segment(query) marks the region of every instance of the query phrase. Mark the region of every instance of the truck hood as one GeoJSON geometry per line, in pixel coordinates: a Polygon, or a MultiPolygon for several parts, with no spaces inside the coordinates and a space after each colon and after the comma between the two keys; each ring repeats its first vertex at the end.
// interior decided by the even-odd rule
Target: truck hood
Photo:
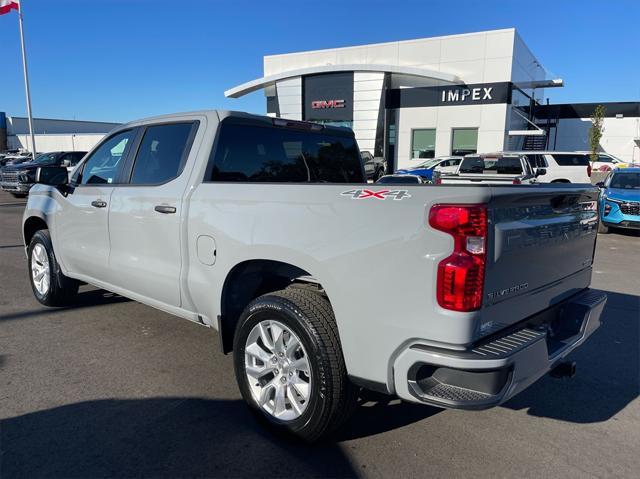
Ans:
{"type": "Polygon", "coordinates": [[[2,169],[5,171],[15,171],[30,170],[34,170],[42,166],[52,166],[50,165],[45,165],[39,164],[32,162],[23,162],[25,163],[21,163],[13,165],[7,165],[2,169]]]}
{"type": "Polygon", "coordinates": [[[640,190],[636,189],[627,189],[615,188],[611,188],[606,191],[606,195],[607,199],[623,201],[640,201],[640,190]]]}

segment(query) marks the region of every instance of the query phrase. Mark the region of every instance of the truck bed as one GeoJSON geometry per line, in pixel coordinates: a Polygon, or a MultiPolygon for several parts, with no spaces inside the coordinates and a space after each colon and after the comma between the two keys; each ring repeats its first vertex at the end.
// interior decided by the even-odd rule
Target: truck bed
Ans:
{"type": "Polygon", "coordinates": [[[206,183],[198,186],[190,200],[190,239],[202,234],[214,234],[217,244],[216,276],[192,267],[188,285],[197,308],[219,314],[211,308],[209,285],[219,274],[250,258],[263,258],[296,265],[323,284],[335,311],[342,343],[352,353],[345,359],[353,375],[386,381],[387,360],[410,337],[451,348],[461,348],[544,309],[589,286],[597,226],[596,202],[598,190],[585,185],[465,186],[406,186],[344,185],[256,184],[206,183]],[[438,263],[451,254],[453,247],[452,237],[428,226],[429,211],[435,204],[487,204],[489,219],[488,255],[482,308],[464,313],[445,310],[437,304],[435,289],[438,263]],[[357,354],[365,349],[377,354],[357,354]]]}

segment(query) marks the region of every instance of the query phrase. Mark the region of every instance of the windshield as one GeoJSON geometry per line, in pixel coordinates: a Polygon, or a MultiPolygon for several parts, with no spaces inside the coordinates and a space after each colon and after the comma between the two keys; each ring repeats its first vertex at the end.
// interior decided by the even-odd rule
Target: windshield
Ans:
{"type": "Polygon", "coordinates": [[[57,153],[45,153],[47,154],[42,154],[36,157],[33,161],[34,163],[39,164],[47,164],[54,163],[56,159],[57,155],[57,153]]]}
{"type": "Polygon", "coordinates": [[[438,164],[438,163],[443,160],[437,159],[433,159],[426,161],[417,165],[416,168],[425,168],[429,169],[438,164]]]}
{"type": "Polygon", "coordinates": [[[622,173],[623,172],[614,174],[611,182],[609,186],[610,188],[631,189],[640,189],[640,173],[636,172],[622,173]]]}

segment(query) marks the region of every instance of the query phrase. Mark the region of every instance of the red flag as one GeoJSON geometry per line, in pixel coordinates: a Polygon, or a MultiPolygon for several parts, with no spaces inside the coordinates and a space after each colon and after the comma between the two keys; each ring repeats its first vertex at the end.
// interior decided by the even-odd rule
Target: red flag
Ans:
{"type": "Polygon", "coordinates": [[[0,15],[2,15],[10,12],[11,10],[16,9],[14,10],[19,10],[19,0],[0,0],[0,15]]]}

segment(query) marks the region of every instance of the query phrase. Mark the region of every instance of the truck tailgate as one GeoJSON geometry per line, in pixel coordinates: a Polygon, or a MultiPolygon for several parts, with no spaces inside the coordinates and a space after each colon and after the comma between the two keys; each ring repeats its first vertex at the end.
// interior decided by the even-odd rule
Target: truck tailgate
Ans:
{"type": "MultiPolygon", "coordinates": [[[[517,313],[531,309],[523,303],[541,301],[536,305],[539,311],[575,292],[576,287],[586,287],[590,277],[598,225],[597,205],[598,189],[588,185],[554,185],[494,187],[488,213],[488,246],[485,278],[484,309],[496,308],[505,311],[505,307],[513,312],[513,322],[523,318],[517,313]],[[578,276],[582,277],[581,282],[571,280],[578,276]],[[548,289],[552,294],[544,294],[548,289]],[[584,278],[586,273],[587,277],[586,286],[584,278]]],[[[501,326],[512,321],[502,317],[501,326]]]]}

